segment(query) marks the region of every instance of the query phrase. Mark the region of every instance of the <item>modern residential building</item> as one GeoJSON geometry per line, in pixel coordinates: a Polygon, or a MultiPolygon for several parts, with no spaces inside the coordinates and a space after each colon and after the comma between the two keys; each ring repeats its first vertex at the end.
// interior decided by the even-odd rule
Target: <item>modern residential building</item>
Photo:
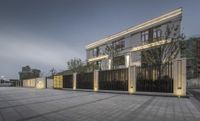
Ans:
{"type": "Polygon", "coordinates": [[[162,45],[164,45],[172,42],[174,38],[177,38],[180,34],[181,28],[182,12],[182,8],[178,8],[178,9],[172,11],[158,17],[145,22],[136,26],[132,27],[120,32],[99,40],[90,44],[86,46],[87,60],[88,63],[92,63],[99,66],[100,70],[106,70],[120,68],[126,68],[130,66],[131,65],[140,65],[146,62],[143,61],[142,53],[147,50],[153,48],[158,48],[162,45]]]}

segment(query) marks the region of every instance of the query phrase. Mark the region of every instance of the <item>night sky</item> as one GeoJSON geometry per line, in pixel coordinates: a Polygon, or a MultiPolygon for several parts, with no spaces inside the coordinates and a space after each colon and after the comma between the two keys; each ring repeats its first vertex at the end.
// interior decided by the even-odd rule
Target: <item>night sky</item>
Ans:
{"type": "Polygon", "coordinates": [[[44,75],[48,75],[49,70],[54,67],[57,71],[61,71],[67,69],[67,61],[72,58],[77,57],[85,60],[86,58],[85,46],[90,43],[130,27],[136,25],[180,7],[183,7],[183,12],[182,31],[189,37],[200,35],[200,18],[199,14],[200,10],[200,0],[150,0],[131,0],[0,0],[0,76],[2,75],[8,78],[18,78],[18,73],[21,69],[22,66],[29,65],[33,68],[37,68],[41,70],[44,75]]]}

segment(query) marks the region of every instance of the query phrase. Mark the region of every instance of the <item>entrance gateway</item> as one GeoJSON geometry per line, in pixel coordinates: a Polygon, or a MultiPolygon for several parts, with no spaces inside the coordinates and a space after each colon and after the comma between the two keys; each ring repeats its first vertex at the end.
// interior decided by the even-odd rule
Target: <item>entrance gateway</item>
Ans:
{"type": "MultiPolygon", "coordinates": [[[[173,85],[172,66],[173,64],[170,62],[163,64],[148,64],[142,65],[140,61],[140,64],[138,65],[133,64],[132,66],[137,66],[135,67],[136,81],[136,91],[143,92],[158,92],[169,93],[173,93],[173,85]]],[[[173,41],[169,40],[161,40],[156,42],[142,45],[141,46],[133,47],[131,51],[131,53],[141,52],[143,51],[152,49],[157,48],[161,46],[164,46],[171,43],[173,41]]],[[[140,60],[142,61],[142,59],[140,60]]]]}
{"type": "MultiPolygon", "coordinates": [[[[130,62],[129,73],[129,92],[133,93],[136,92],[156,92],[173,93],[174,95],[185,96],[186,94],[186,59],[184,58],[179,58],[164,64],[144,65],[138,64],[140,65],[133,63],[132,65],[130,62]]],[[[151,49],[158,48],[158,47],[168,45],[166,44],[170,44],[174,41],[168,40],[162,40],[160,41],[132,48],[130,55],[136,52],[140,52],[151,49]]]]}

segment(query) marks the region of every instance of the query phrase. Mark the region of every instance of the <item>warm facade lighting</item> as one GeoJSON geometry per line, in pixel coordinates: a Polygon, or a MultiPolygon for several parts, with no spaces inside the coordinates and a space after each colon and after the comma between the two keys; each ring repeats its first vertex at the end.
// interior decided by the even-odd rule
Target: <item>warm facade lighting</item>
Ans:
{"type": "Polygon", "coordinates": [[[43,81],[38,81],[36,87],[36,88],[41,89],[45,88],[45,85],[43,81]]]}
{"type": "Polygon", "coordinates": [[[63,88],[63,76],[61,75],[57,75],[59,76],[54,76],[53,85],[54,88],[63,88]]]}
{"type": "Polygon", "coordinates": [[[172,42],[172,40],[162,40],[160,41],[155,42],[148,44],[143,45],[135,47],[134,47],[130,50],[133,52],[139,51],[150,48],[163,45],[166,44],[168,44],[172,42]]]}
{"type": "Polygon", "coordinates": [[[76,82],[77,80],[76,79],[77,73],[73,73],[73,90],[76,90],[76,82]]]}
{"type": "Polygon", "coordinates": [[[112,65],[111,60],[110,58],[108,61],[108,68],[110,71],[111,68],[111,63],[112,65]]]}
{"type": "Polygon", "coordinates": [[[99,56],[94,58],[88,59],[88,62],[99,61],[97,60],[107,59],[108,57],[108,55],[101,55],[103,56],[99,56]]]}
{"type": "Polygon", "coordinates": [[[128,55],[126,55],[126,67],[129,67],[130,61],[130,56],[128,55]]]}
{"type": "Polygon", "coordinates": [[[94,87],[94,90],[95,92],[98,91],[98,88],[94,87]]]}

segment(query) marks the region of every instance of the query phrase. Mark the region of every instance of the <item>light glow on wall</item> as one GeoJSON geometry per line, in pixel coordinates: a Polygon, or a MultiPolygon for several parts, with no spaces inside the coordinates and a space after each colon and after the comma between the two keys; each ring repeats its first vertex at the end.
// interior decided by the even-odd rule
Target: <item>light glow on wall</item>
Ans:
{"type": "Polygon", "coordinates": [[[111,67],[111,59],[109,59],[108,62],[108,68],[110,71],[111,67]]]}
{"type": "Polygon", "coordinates": [[[143,45],[135,47],[134,47],[130,50],[133,52],[139,51],[150,48],[163,45],[166,44],[168,44],[172,42],[172,40],[162,40],[160,41],[155,42],[148,44],[143,45]]]}
{"type": "Polygon", "coordinates": [[[94,91],[98,91],[97,87],[94,87],[94,91]]]}
{"type": "Polygon", "coordinates": [[[88,59],[88,62],[99,61],[97,60],[107,59],[108,57],[108,55],[103,55],[101,56],[100,56],[88,59]]]}
{"type": "Polygon", "coordinates": [[[59,76],[54,76],[53,85],[54,88],[63,88],[63,76],[61,75],[59,76]]]}
{"type": "Polygon", "coordinates": [[[23,80],[23,87],[35,87],[36,86],[35,83],[36,83],[36,79],[26,79],[28,80],[23,80]]]}
{"type": "Polygon", "coordinates": [[[76,80],[77,82],[76,77],[77,73],[73,73],[73,90],[76,90],[76,80]]]}
{"type": "Polygon", "coordinates": [[[130,61],[130,56],[128,55],[126,55],[126,67],[129,67],[130,61]]]}
{"type": "Polygon", "coordinates": [[[41,89],[45,88],[45,85],[43,81],[38,81],[36,85],[36,88],[41,89]]]}

